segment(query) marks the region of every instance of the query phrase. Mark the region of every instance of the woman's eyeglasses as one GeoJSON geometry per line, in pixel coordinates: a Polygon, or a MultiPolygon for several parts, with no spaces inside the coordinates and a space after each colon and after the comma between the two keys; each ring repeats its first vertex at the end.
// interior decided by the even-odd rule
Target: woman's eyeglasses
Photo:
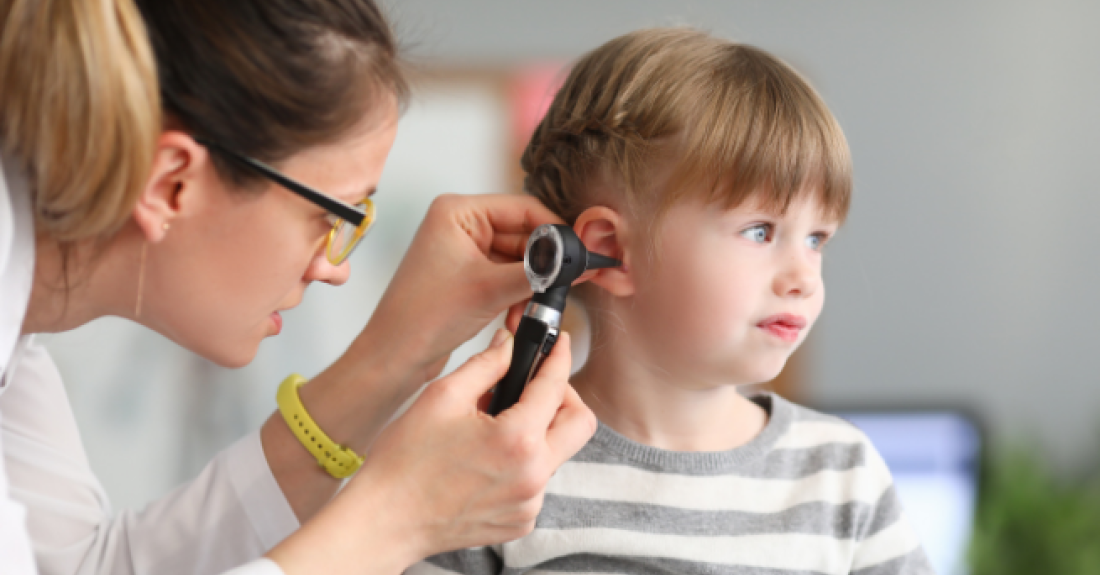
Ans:
{"type": "Polygon", "coordinates": [[[203,138],[194,138],[197,143],[245,167],[291,191],[329,212],[336,220],[327,238],[326,257],[333,265],[341,265],[360,242],[375,221],[375,208],[371,198],[366,198],[355,206],[315,190],[288,177],[267,165],[253,158],[239,154],[213,141],[203,138]]]}

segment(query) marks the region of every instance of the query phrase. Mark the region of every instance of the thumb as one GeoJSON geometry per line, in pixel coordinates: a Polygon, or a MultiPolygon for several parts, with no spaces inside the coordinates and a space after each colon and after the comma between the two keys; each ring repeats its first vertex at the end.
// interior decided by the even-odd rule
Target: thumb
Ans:
{"type": "Polygon", "coordinates": [[[525,274],[522,262],[514,262],[510,263],[494,263],[486,274],[485,285],[493,285],[493,290],[486,290],[490,299],[487,303],[490,308],[495,314],[515,304],[531,297],[532,290],[525,274]]]}
{"type": "Polygon", "coordinates": [[[511,360],[514,338],[507,330],[499,330],[490,348],[472,357],[456,370],[432,386],[442,384],[461,401],[472,405],[497,384],[507,371],[511,360]]]}

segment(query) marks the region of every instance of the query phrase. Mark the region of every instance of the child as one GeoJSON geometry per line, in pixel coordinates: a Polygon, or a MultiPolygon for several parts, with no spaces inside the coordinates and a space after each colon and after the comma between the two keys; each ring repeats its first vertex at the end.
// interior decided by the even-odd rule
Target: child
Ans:
{"type": "Polygon", "coordinates": [[[822,249],[847,214],[851,187],[850,156],[843,133],[818,95],[800,76],[768,53],[686,29],[652,29],[621,36],[590,53],[576,65],[522,157],[527,189],[572,225],[589,249],[624,261],[622,268],[589,272],[590,281],[574,290],[586,307],[592,328],[592,352],[572,383],[602,422],[593,440],[552,478],[533,533],[503,545],[445,553],[412,567],[411,573],[517,574],[538,571],[585,573],[830,573],[931,573],[929,563],[903,516],[886,466],[863,434],[841,420],[799,407],[773,394],[744,398],[736,386],[772,380],[804,338],[823,308],[822,249]]]}

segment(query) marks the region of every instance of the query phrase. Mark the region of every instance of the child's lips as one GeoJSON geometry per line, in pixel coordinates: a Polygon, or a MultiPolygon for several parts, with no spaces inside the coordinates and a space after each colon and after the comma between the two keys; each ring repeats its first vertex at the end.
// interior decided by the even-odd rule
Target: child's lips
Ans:
{"type": "Polygon", "coordinates": [[[801,332],[806,327],[807,323],[805,317],[785,313],[771,316],[758,323],[757,326],[785,342],[790,343],[797,341],[801,332]]]}

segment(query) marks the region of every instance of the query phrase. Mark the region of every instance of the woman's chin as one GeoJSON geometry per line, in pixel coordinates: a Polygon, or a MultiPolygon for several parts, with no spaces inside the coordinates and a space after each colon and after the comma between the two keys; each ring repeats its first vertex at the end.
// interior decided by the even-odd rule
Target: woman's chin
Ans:
{"type": "Polygon", "coordinates": [[[240,341],[233,345],[220,345],[215,348],[190,349],[208,360],[222,367],[230,369],[238,369],[251,363],[257,354],[259,346],[264,338],[249,338],[249,341],[240,341]]]}

